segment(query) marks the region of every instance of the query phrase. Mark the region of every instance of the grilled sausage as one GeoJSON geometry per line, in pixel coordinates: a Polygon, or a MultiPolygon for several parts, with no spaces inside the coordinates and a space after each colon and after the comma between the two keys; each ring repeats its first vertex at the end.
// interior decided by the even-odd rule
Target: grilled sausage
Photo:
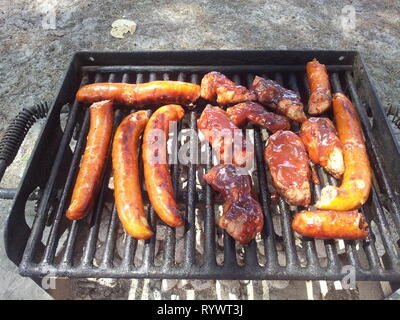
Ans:
{"type": "Polygon", "coordinates": [[[230,119],[225,111],[218,107],[214,107],[208,104],[203,111],[198,121],[197,120],[198,127],[217,153],[218,158],[221,163],[232,163],[239,166],[243,166],[249,163],[253,157],[254,151],[251,145],[243,138],[240,146],[234,146],[234,138],[235,136],[243,133],[230,119]],[[225,148],[227,145],[228,149],[225,148]]]}
{"type": "Polygon", "coordinates": [[[200,86],[195,84],[177,81],[154,81],[152,82],[138,84],[116,83],[97,83],[84,86],[78,91],[76,97],[78,101],[91,102],[108,99],[113,101],[131,106],[136,106],[159,105],[173,103],[185,105],[190,105],[200,97],[200,86]]]}
{"type": "Polygon", "coordinates": [[[66,212],[67,219],[76,220],[84,218],[92,208],[100,186],[106,160],[108,149],[111,139],[113,124],[113,105],[112,101],[101,101],[91,105],[89,110],[90,114],[90,126],[85,149],[76,181],[73,192],[70,205],[66,212]]]}
{"type": "Polygon", "coordinates": [[[277,190],[290,205],[301,206],[307,207],[310,203],[311,199],[311,193],[309,179],[311,174],[309,166],[309,160],[303,144],[298,136],[294,133],[290,131],[279,131],[269,137],[264,153],[264,157],[270,171],[274,185],[277,190]]]}
{"type": "Polygon", "coordinates": [[[310,95],[308,103],[308,114],[320,114],[324,112],[330,108],[332,99],[331,92],[331,88],[328,73],[325,65],[321,64],[315,59],[312,61],[307,63],[306,68],[307,77],[310,88],[310,95]]]}
{"type": "Polygon", "coordinates": [[[372,174],[360,123],[355,108],[349,99],[343,93],[336,93],[333,97],[333,110],[339,138],[342,143],[345,169],[342,182],[341,187],[327,186],[322,189],[320,199],[315,205],[318,209],[347,211],[356,209],[362,206],[368,199],[371,187],[372,174]]]}
{"type": "Polygon", "coordinates": [[[280,85],[272,80],[267,80],[261,77],[256,76],[253,82],[252,89],[255,93],[257,97],[258,102],[268,107],[273,111],[286,116],[291,119],[298,122],[302,122],[306,120],[306,116],[303,111],[304,107],[302,103],[299,95],[295,92],[285,88],[280,85]]]}
{"type": "Polygon", "coordinates": [[[344,165],[342,148],[342,144],[339,139],[335,128],[332,122],[327,118],[318,118],[312,117],[302,123],[302,124],[299,134],[308,152],[310,159],[323,167],[337,179],[341,178],[344,172],[344,165]]]}
{"type": "Polygon", "coordinates": [[[218,223],[220,227],[224,229],[236,240],[243,244],[250,242],[262,228],[264,219],[262,210],[260,205],[256,199],[252,189],[251,177],[243,172],[243,169],[233,165],[221,164],[212,168],[208,173],[203,176],[207,183],[211,185],[213,189],[222,194],[224,202],[223,209],[223,214],[220,218],[218,223]]]}
{"type": "Polygon", "coordinates": [[[144,167],[145,182],[149,198],[154,209],[158,215],[164,222],[172,227],[183,225],[184,221],[179,212],[174,196],[171,178],[168,163],[167,144],[170,121],[179,121],[184,115],[184,111],[182,107],[178,105],[166,105],[156,110],[150,119],[144,131],[142,151],[144,167]]]}
{"type": "Polygon", "coordinates": [[[257,103],[249,101],[247,102],[240,103],[226,109],[226,111],[229,117],[234,124],[239,127],[245,125],[248,120],[253,123],[262,127],[272,132],[275,132],[279,130],[290,130],[290,121],[284,116],[269,112],[264,109],[264,107],[257,103]]]}
{"type": "Polygon", "coordinates": [[[118,215],[123,226],[127,233],[133,237],[139,239],[149,239],[153,234],[147,221],[143,203],[139,179],[138,158],[138,141],[149,119],[148,112],[143,110],[128,115],[120,124],[116,131],[113,143],[112,154],[112,159],[114,178],[114,186],[115,202],[118,215]]]}
{"type": "Polygon", "coordinates": [[[201,97],[206,100],[216,102],[221,105],[224,105],[232,103],[237,103],[247,101],[251,101],[256,100],[256,96],[246,88],[242,86],[236,84],[224,75],[218,72],[211,72],[206,74],[203,78],[201,82],[201,97]]]}
{"type": "Polygon", "coordinates": [[[368,232],[366,229],[368,225],[363,218],[362,214],[356,210],[352,211],[303,211],[296,214],[292,222],[292,228],[298,233],[304,236],[322,239],[340,239],[349,240],[364,239],[368,236],[368,232]]]}

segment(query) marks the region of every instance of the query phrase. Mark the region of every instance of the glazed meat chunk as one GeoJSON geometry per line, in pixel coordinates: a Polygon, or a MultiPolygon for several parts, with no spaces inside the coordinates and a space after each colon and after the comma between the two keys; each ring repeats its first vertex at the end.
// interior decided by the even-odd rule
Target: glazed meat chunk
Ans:
{"type": "Polygon", "coordinates": [[[206,74],[203,78],[201,82],[201,97],[206,100],[211,101],[216,101],[218,104],[223,105],[242,102],[247,101],[252,101],[256,100],[256,96],[246,88],[242,86],[236,84],[224,75],[218,72],[214,71],[206,74]]]}
{"type": "Polygon", "coordinates": [[[264,219],[262,209],[252,192],[252,187],[251,178],[243,169],[233,165],[220,164],[212,168],[204,177],[206,181],[211,187],[222,195],[224,203],[223,208],[223,214],[220,218],[218,223],[220,227],[224,229],[236,240],[243,244],[249,243],[262,229],[264,219]]]}
{"type": "Polygon", "coordinates": [[[275,132],[279,130],[290,130],[290,121],[285,116],[266,111],[263,106],[255,102],[248,101],[248,102],[239,103],[231,107],[227,108],[226,112],[231,120],[236,126],[240,127],[244,125],[249,121],[272,132],[275,132]]]}
{"type": "Polygon", "coordinates": [[[224,110],[218,107],[215,107],[208,105],[203,111],[198,121],[198,127],[212,146],[216,152],[219,160],[222,163],[232,163],[241,166],[248,164],[253,158],[253,146],[245,140],[246,139],[242,136],[242,131],[232,122],[224,110]],[[235,136],[240,138],[235,144],[235,136]]]}
{"type": "Polygon", "coordinates": [[[302,124],[299,134],[308,152],[310,158],[313,162],[322,166],[337,179],[341,178],[345,170],[343,157],[342,146],[333,123],[327,118],[317,118],[313,117],[302,123],[302,124]]]}
{"type": "Polygon", "coordinates": [[[285,88],[280,85],[276,82],[272,80],[268,80],[261,77],[256,76],[253,82],[252,90],[256,94],[258,102],[268,107],[273,111],[286,116],[291,119],[298,122],[302,122],[306,120],[306,116],[303,111],[304,107],[299,95],[295,92],[285,88]]]}
{"type": "Polygon", "coordinates": [[[311,174],[309,164],[309,160],[303,144],[300,138],[294,133],[290,131],[278,131],[269,138],[264,151],[264,157],[270,171],[275,188],[290,205],[307,207],[310,203],[311,199],[311,193],[309,179],[311,174]]]}

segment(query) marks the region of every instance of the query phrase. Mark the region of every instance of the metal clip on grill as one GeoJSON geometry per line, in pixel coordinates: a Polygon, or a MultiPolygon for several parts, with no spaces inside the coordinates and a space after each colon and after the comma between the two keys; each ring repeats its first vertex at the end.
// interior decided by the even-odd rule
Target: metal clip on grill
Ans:
{"type": "MultiPolygon", "coordinates": [[[[6,251],[10,259],[19,266],[20,273],[25,276],[43,276],[50,273],[55,276],[76,277],[241,279],[274,279],[337,280],[346,275],[343,266],[351,265],[355,268],[357,280],[400,280],[400,261],[397,241],[400,233],[400,166],[399,147],[396,143],[382,107],[368,78],[360,56],[357,52],[336,51],[204,51],[200,52],[170,52],[100,53],[80,52],[74,56],[27,168],[8,218],[5,236],[6,251]],[[220,204],[215,202],[210,186],[202,182],[201,175],[212,167],[210,146],[206,146],[209,160],[206,165],[195,164],[193,160],[187,165],[177,164],[171,165],[175,194],[188,222],[184,229],[171,229],[160,221],[145,197],[149,220],[156,236],[147,241],[137,241],[124,233],[117,216],[112,191],[109,187],[111,175],[111,160],[109,155],[107,169],[95,207],[85,220],[70,222],[64,216],[69,201],[84,148],[89,124],[88,108],[73,100],[77,89],[85,84],[102,81],[136,83],[163,79],[199,82],[204,74],[212,70],[221,71],[242,85],[248,85],[255,74],[272,78],[293,90],[299,91],[304,101],[308,99],[308,88],[305,79],[305,64],[314,58],[327,65],[334,92],[342,91],[351,97],[361,120],[374,173],[373,187],[369,201],[361,209],[371,227],[371,236],[364,241],[345,241],[343,251],[339,241],[324,241],[298,237],[291,228],[293,210],[282,200],[276,205],[271,203],[267,180],[267,170],[262,157],[265,143],[262,130],[253,127],[256,156],[256,189],[265,214],[265,226],[260,238],[243,247],[238,245],[215,225],[215,216],[220,204]],[[40,167],[48,168],[36,217],[32,225],[28,225],[25,218],[25,205],[29,196],[39,185],[36,172],[40,167]],[[51,136],[59,122],[62,105],[72,103],[63,133],[58,139],[51,136]],[[326,256],[321,256],[320,244],[326,256]],[[377,249],[377,240],[383,244],[377,249]]],[[[198,109],[187,111],[177,130],[196,129],[196,122],[202,110],[198,109]]],[[[125,115],[134,110],[119,105],[115,113],[115,128],[125,115]]],[[[338,183],[319,168],[319,178],[324,183],[338,183]]],[[[322,186],[314,185],[314,198],[319,197],[322,186]]],[[[173,148],[179,147],[180,141],[173,139],[173,148]]],[[[193,149],[198,143],[192,142],[193,149]]]]}

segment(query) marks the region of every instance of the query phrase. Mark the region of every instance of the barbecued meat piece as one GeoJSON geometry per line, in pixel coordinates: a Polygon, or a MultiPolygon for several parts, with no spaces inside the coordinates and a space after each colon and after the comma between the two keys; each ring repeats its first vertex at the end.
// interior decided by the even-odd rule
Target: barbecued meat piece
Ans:
{"type": "Polygon", "coordinates": [[[242,137],[239,136],[243,133],[229,118],[225,111],[218,107],[214,107],[208,104],[203,111],[198,121],[198,127],[212,146],[216,152],[219,160],[222,163],[232,163],[241,166],[251,163],[250,162],[253,158],[253,146],[242,137]],[[234,147],[235,135],[240,138],[242,138],[241,144],[239,140],[234,147]]]}
{"type": "Polygon", "coordinates": [[[331,121],[327,118],[317,118],[313,117],[302,123],[302,124],[299,134],[308,152],[310,159],[323,167],[336,178],[339,179],[343,174],[345,169],[344,164],[342,148],[342,145],[337,135],[336,129],[331,121]]]}
{"type": "Polygon", "coordinates": [[[236,84],[224,75],[218,72],[211,72],[206,74],[203,78],[201,82],[201,98],[211,101],[215,101],[219,104],[224,105],[232,103],[237,103],[245,101],[252,101],[256,100],[256,96],[246,88],[242,86],[236,84]]]}
{"type": "Polygon", "coordinates": [[[275,132],[279,130],[290,130],[290,123],[289,119],[282,115],[278,115],[274,113],[266,111],[263,106],[255,102],[248,101],[248,102],[239,103],[231,107],[227,108],[226,112],[231,120],[236,126],[240,127],[244,125],[249,121],[266,129],[272,132],[275,132]]]}
{"type": "Polygon", "coordinates": [[[264,157],[270,171],[274,185],[277,190],[290,205],[302,206],[307,207],[310,203],[311,199],[311,195],[309,179],[311,174],[309,166],[309,161],[307,153],[301,140],[296,134],[290,131],[279,131],[269,137],[264,153],[264,157]]]}
{"type": "Polygon", "coordinates": [[[220,164],[212,168],[208,173],[204,175],[204,179],[211,185],[214,190],[221,193],[224,201],[223,210],[223,214],[219,220],[219,226],[227,231],[233,238],[241,243],[245,244],[251,241],[262,228],[264,220],[261,206],[255,198],[252,189],[251,177],[240,168],[233,165],[220,164]]]}
{"type": "Polygon", "coordinates": [[[285,88],[280,85],[272,80],[267,80],[261,77],[256,76],[253,82],[252,90],[256,95],[259,102],[280,114],[284,115],[293,120],[298,122],[302,122],[306,120],[306,116],[303,111],[304,107],[299,95],[295,92],[285,88]]]}

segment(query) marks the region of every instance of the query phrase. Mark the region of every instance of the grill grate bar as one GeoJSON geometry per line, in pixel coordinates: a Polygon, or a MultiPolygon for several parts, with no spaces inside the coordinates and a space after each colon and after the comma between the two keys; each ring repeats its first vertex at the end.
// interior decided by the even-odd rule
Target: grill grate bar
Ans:
{"type": "Polygon", "coordinates": [[[245,246],[245,254],[244,258],[245,266],[248,267],[252,268],[258,265],[257,260],[257,247],[256,240],[252,240],[249,244],[245,246]]]}
{"type": "Polygon", "coordinates": [[[88,237],[86,243],[85,248],[82,259],[82,266],[92,266],[92,262],[93,258],[96,248],[96,243],[102,216],[102,213],[105,200],[105,196],[108,189],[107,185],[104,181],[108,181],[110,177],[110,166],[111,164],[109,160],[106,168],[106,172],[102,186],[99,195],[97,203],[93,211],[90,222],[89,229],[88,237]]]}
{"type": "MultiPolygon", "coordinates": [[[[375,243],[375,239],[373,237],[374,235],[370,233],[365,241],[363,241],[363,247],[366,253],[367,257],[370,267],[371,270],[382,270],[382,265],[381,265],[379,256],[377,252],[377,250],[374,244],[375,243]]],[[[365,215],[364,208],[359,209],[362,213],[365,218],[365,215]]]]}
{"type": "MultiPolygon", "coordinates": [[[[315,268],[319,268],[319,262],[318,255],[316,251],[315,241],[313,238],[303,237],[302,238],[302,243],[306,250],[306,255],[307,259],[308,267],[315,268]]],[[[314,186],[313,191],[314,189],[313,198],[314,200],[319,198],[321,193],[321,186],[316,184],[314,184],[314,186]]],[[[319,173],[318,171],[319,175],[320,177],[320,171],[319,173]]],[[[317,167],[316,164],[315,167],[317,167]]]]}
{"type": "MultiPolygon", "coordinates": [[[[319,269],[319,263],[318,256],[316,250],[314,239],[306,238],[302,238],[302,246],[305,247],[306,254],[307,260],[307,267],[314,269],[319,269]]],[[[295,74],[292,71],[289,76],[289,88],[294,91],[300,93],[297,79],[295,74]]],[[[299,130],[299,124],[292,121],[292,127],[297,133],[299,130]]],[[[320,186],[314,184],[314,191],[319,197],[320,193],[320,186]]],[[[307,103],[309,94],[307,91],[305,95],[307,97],[304,104],[306,110],[309,103],[307,103]]],[[[307,77],[303,77],[304,80],[307,77]]],[[[316,196],[314,193],[314,198],[316,196]]]]}
{"type": "Polygon", "coordinates": [[[260,128],[257,128],[254,133],[255,150],[256,158],[257,169],[259,176],[259,192],[261,200],[261,204],[263,208],[264,216],[264,229],[262,234],[264,242],[265,253],[266,261],[266,268],[271,269],[276,268],[278,265],[276,244],[275,241],[275,234],[272,219],[271,212],[268,204],[269,200],[269,193],[267,184],[266,169],[263,157],[263,152],[264,148],[262,143],[261,136],[260,128]]]}
{"type": "Polygon", "coordinates": [[[229,268],[234,267],[238,264],[237,263],[235,248],[235,243],[232,237],[231,238],[225,230],[224,231],[224,236],[223,240],[224,248],[224,268],[229,268]]]}
{"type": "Polygon", "coordinates": [[[113,266],[113,262],[112,261],[114,253],[115,246],[117,234],[117,230],[119,223],[118,216],[116,208],[114,203],[112,213],[110,216],[109,225],[105,245],[104,243],[105,247],[103,258],[100,267],[106,269],[107,269],[113,266]]]}
{"type": "MultiPolygon", "coordinates": [[[[259,70],[263,70],[265,72],[275,72],[279,71],[284,72],[293,72],[300,71],[304,72],[306,70],[306,66],[296,65],[240,65],[218,66],[213,66],[209,65],[205,66],[161,66],[157,65],[149,66],[126,66],[123,65],[119,66],[82,66],[81,69],[84,72],[101,72],[105,73],[110,72],[147,72],[150,70],[153,72],[168,72],[172,73],[181,72],[206,73],[214,70],[218,70],[223,73],[229,72],[259,72],[259,70]]],[[[329,71],[345,71],[354,69],[351,65],[328,65],[327,67],[329,71]]]]}
{"type": "MultiPolygon", "coordinates": [[[[196,191],[196,174],[197,146],[197,142],[195,137],[190,137],[190,159],[188,171],[187,194],[186,219],[187,219],[185,251],[185,262],[189,265],[193,263],[195,256],[195,230],[196,232],[195,223],[195,205],[196,201],[195,197],[196,191]]],[[[190,114],[190,121],[189,126],[192,131],[196,130],[197,125],[196,120],[196,114],[193,110],[190,114]]],[[[192,76],[192,82],[196,82],[196,78],[192,76]]]]}
{"type": "MultiPolygon", "coordinates": [[[[257,250],[257,245],[256,240],[252,240],[248,245],[244,247],[245,252],[244,253],[244,261],[245,265],[250,267],[250,268],[254,267],[258,265],[257,250]]],[[[245,77],[245,86],[246,84],[248,88],[251,88],[254,77],[255,76],[251,73],[247,73],[245,77]]],[[[250,124],[249,127],[253,132],[254,133],[254,128],[255,128],[253,124],[250,124]]],[[[253,135],[253,140],[254,138],[254,134],[253,135]]]]}
{"type": "Polygon", "coordinates": [[[371,192],[372,197],[372,201],[374,205],[378,219],[379,223],[378,225],[386,252],[388,253],[388,258],[392,267],[399,271],[400,267],[400,263],[398,253],[396,249],[392,235],[380,201],[377,195],[376,191],[373,186],[371,192]]]}
{"type": "MultiPolygon", "coordinates": [[[[148,240],[145,241],[144,246],[143,262],[142,267],[147,269],[154,264],[155,255],[155,251],[157,232],[157,217],[154,209],[150,204],[149,215],[149,223],[151,227],[154,232],[154,236],[148,240]]],[[[150,72],[149,75],[149,81],[154,81],[158,78],[155,72],[150,72]]]]}
{"type": "MultiPolygon", "coordinates": [[[[173,190],[175,197],[179,192],[178,188],[179,176],[179,168],[178,161],[177,152],[180,146],[180,142],[178,138],[178,134],[181,130],[181,122],[178,122],[176,128],[176,132],[174,132],[172,143],[172,154],[174,158],[172,166],[171,174],[173,190]]],[[[164,268],[168,268],[175,263],[175,242],[176,232],[174,228],[167,226],[165,246],[164,253],[164,268]]],[[[168,73],[163,73],[163,80],[170,80],[168,73]]],[[[181,82],[184,79],[183,74],[179,74],[178,78],[181,82]]]]}
{"type": "MultiPolygon", "coordinates": [[[[215,247],[216,235],[215,230],[215,226],[214,199],[211,187],[209,184],[205,183],[205,188],[206,192],[205,197],[206,204],[205,205],[206,212],[204,220],[204,231],[209,235],[205,237],[204,250],[204,263],[209,269],[213,269],[216,265],[215,247]]],[[[207,143],[205,143],[207,158],[206,173],[212,168],[212,151],[210,145],[207,143]]]]}
{"type": "MultiPolygon", "coordinates": [[[[281,215],[282,225],[282,230],[283,240],[285,248],[286,260],[286,267],[291,268],[298,264],[298,259],[296,251],[295,241],[294,240],[293,231],[291,227],[291,211],[289,205],[280,197],[278,205],[278,208],[281,215]]],[[[278,71],[275,75],[275,81],[279,84],[284,86],[283,79],[283,75],[278,71]]]]}
{"type": "Polygon", "coordinates": [[[77,220],[74,220],[71,225],[70,229],[69,230],[67,241],[66,248],[61,261],[60,265],[65,268],[71,267],[73,262],[73,253],[75,244],[75,240],[76,240],[79,227],[79,224],[77,220]]]}

